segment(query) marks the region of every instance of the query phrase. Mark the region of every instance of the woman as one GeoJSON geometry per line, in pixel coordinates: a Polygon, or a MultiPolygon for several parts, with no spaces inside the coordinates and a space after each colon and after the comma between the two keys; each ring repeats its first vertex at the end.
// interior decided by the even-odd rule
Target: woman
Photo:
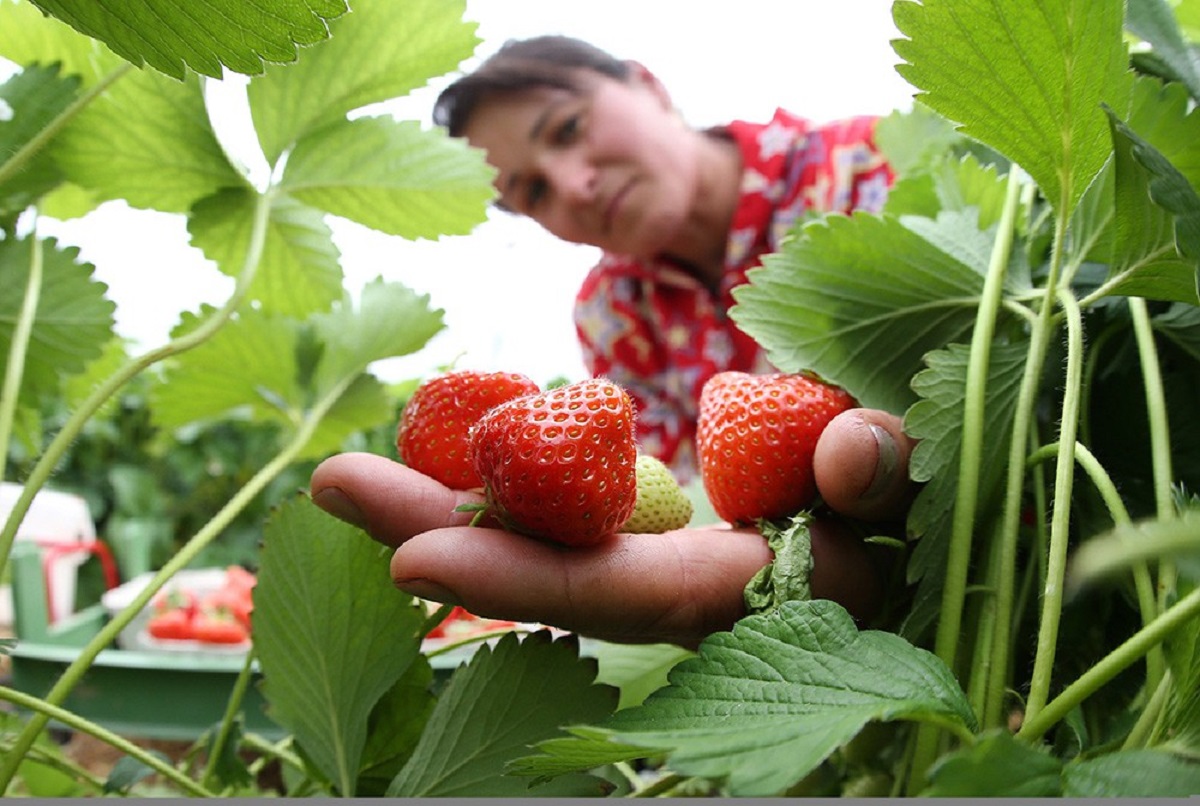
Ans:
{"type": "MultiPolygon", "coordinates": [[[[577,327],[589,368],[626,386],[637,403],[640,447],[670,462],[681,479],[694,473],[692,439],[699,388],[717,370],[769,370],[760,350],[727,316],[732,290],[798,219],[810,213],[877,207],[892,177],[871,143],[872,119],[861,118],[821,128],[782,111],[767,125],[741,123],[706,131],[693,130],[677,115],[663,86],[647,69],[566,37],[541,37],[508,44],[475,71],[446,88],[435,106],[435,121],[485,151],[496,172],[500,206],[531,218],[563,240],[599,246],[605,254],[578,294],[577,327]]],[[[460,604],[477,615],[539,622],[614,641],[668,641],[691,646],[744,615],[742,589],[772,554],[754,529],[694,528],[661,535],[625,535],[587,550],[565,550],[497,529],[466,526],[471,516],[454,508],[482,499],[475,493],[457,492],[384,457],[348,454],[325,461],[312,476],[315,503],[395,548],[391,572],[400,589],[425,599],[460,604]]],[[[822,498],[833,510],[855,518],[882,520],[900,518],[912,492],[906,475],[910,443],[893,414],[862,409],[844,413],[826,428],[813,467],[822,498]]],[[[821,535],[824,525],[814,529],[814,592],[819,595],[841,576],[853,586],[855,571],[821,535]]]]}
{"type": "Polygon", "coordinates": [[[639,448],[665,461],[683,482],[695,475],[694,433],[700,389],[708,378],[722,370],[769,371],[764,351],[728,318],[733,290],[800,218],[816,213],[879,209],[893,177],[872,140],[875,118],[861,117],[818,127],[781,109],[768,124],[739,122],[708,130],[693,130],[675,111],[665,87],[645,68],[568,37],[549,36],[509,42],[475,71],[445,89],[435,105],[434,120],[485,151],[498,172],[499,205],[530,218],[562,240],[601,247],[603,256],[578,293],[575,321],[588,370],[621,384],[636,402],[639,448]]]}

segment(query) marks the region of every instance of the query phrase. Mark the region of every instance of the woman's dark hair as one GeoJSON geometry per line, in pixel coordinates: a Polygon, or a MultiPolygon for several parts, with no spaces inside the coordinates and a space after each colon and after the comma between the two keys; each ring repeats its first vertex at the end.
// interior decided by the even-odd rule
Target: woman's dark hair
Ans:
{"type": "Polygon", "coordinates": [[[480,103],[492,98],[524,92],[536,88],[551,88],[575,91],[579,89],[574,73],[578,70],[586,70],[623,80],[629,75],[629,64],[581,40],[559,35],[548,35],[519,40],[509,40],[474,71],[458,79],[441,92],[434,105],[433,120],[435,124],[446,127],[451,136],[460,136],[471,116],[480,103]]]}

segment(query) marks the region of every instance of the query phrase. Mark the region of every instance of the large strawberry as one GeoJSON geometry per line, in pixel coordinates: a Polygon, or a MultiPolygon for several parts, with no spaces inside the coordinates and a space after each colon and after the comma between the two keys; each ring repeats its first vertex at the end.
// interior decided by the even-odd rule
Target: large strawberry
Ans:
{"type": "Polygon", "coordinates": [[[702,389],[697,427],[697,449],[704,488],[717,515],[733,524],[750,524],[759,519],[774,519],[792,515],[813,503],[816,493],[812,461],[818,438],[828,423],[839,413],[858,405],[846,391],[805,374],[775,374],[755,375],[739,372],[721,372],[709,379],[702,389]]]}
{"type": "Polygon", "coordinates": [[[399,456],[404,463],[454,489],[466,490],[483,486],[469,455],[469,431],[477,420],[491,408],[514,398],[539,392],[537,384],[523,374],[461,370],[433,377],[418,386],[404,408],[397,431],[396,443],[399,456]]]}
{"type": "Polygon", "coordinates": [[[491,409],[478,421],[471,434],[471,450],[491,511],[508,529],[572,546],[590,545],[605,539],[630,517],[636,498],[636,447],[633,435],[634,410],[631,400],[622,388],[606,379],[592,379],[516,399],[491,409]]]}

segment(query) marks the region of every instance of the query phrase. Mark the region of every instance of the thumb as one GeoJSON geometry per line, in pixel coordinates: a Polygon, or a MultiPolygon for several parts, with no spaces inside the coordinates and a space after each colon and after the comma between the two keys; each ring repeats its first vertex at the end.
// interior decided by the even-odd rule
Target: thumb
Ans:
{"type": "Polygon", "coordinates": [[[869,521],[897,520],[903,517],[916,492],[916,485],[908,478],[909,461],[915,442],[903,432],[901,418],[884,411],[858,408],[841,413],[830,422],[819,439],[814,456],[814,474],[821,497],[831,508],[843,515],[869,521]]]}

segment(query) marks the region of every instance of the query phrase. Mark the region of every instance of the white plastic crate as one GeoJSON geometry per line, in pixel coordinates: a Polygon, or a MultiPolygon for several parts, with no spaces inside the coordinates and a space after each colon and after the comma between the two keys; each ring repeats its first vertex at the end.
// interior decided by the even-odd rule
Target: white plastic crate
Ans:
{"type": "MultiPolygon", "coordinates": [[[[74,611],[77,571],[90,555],[90,551],[86,546],[96,540],[95,526],[85,500],[77,495],[43,488],[37,493],[16,534],[16,540],[34,540],[43,545],[55,545],[67,547],[81,543],[80,550],[65,550],[52,559],[48,571],[49,597],[49,614],[52,621],[61,619],[74,611]]],[[[21,485],[3,481],[0,485],[0,525],[7,521],[23,489],[21,485]]],[[[10,626],[13,622],[12,592],[8,585],[1,585],[0,590],[0,625],[10,626]]]]}

